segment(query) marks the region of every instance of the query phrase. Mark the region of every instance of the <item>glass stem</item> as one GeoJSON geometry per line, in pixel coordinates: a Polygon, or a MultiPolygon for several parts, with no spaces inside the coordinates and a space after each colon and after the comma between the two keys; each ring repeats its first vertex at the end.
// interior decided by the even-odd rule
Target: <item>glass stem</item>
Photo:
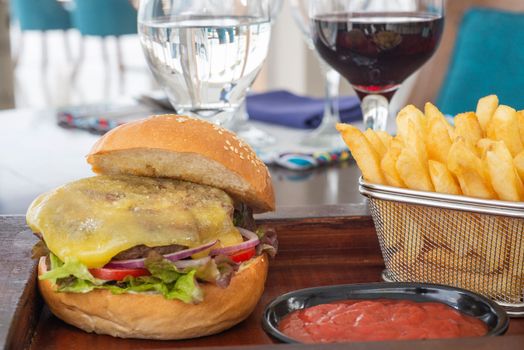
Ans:
{"type": "Polygon", "coordinates": [[[339,97],[340,74],[336,71],[329,67],[325,67],[325,91],[324,112],[323,117],[322,124],[330,124],[334,125],[340,122],[339,105],[338,97],[339,97]]]}
{"type": "Polygon", "coordinates": [[[389,111],[389,102],[387,98],[381,95],[370,94],[366,96],[362,99],[361,106],[363,114],[364,122],[364,128],[366,129],[370,128],[377,131],[385,131],[387,127],[387,122],[389,111]]]}

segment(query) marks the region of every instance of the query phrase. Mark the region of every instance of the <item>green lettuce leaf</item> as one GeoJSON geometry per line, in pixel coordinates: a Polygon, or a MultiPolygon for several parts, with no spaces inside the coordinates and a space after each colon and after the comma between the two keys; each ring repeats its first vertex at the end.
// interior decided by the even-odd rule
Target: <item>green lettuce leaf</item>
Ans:
{"type": "Polygon", "coordinates": [[[186,303],[198,303],[203,301],[203,294],[201,289],[197,284],[195,276],[196,270],[192,270],[192,271],[185,275],[183,275],[176,281],[174,286],[171,291],[163,295],[168,299],[177,299],[181,300],[186,303]]]}
{"type": "Polygon", "coordinates": [[[259,238],[260,243],[257,247],[256,255],[264,253],[268,254],[272,259],[276,256],[278,249],[278,241],[276,232],[273,228],[261,227],[257,229],[256,233],[259,238]]]}
{"type": "Polygon", "coordinates": [[[76,259],[71,258],[63,262],[57,257],[52,253],[50,255],[51,269],[39,277],[39,279],[44,280],[51,280],[53,284],[56,284],[58,279],[66,279],[72,276],[78,279],[85,280],[97,285],[102,284],[104,281],[94,278],[89,271],[86,266],[81,263],[76,259]]]}
{"type": "Polygon", "coordinates": [[[176,281],[181,275],[175,266],[168,260],[158,253],[152,252],[145,261],[145,266],[150,272],[153,277],[159,278],[162,282],[167,283],[172,283],[176,281]]]}
{"type": "Polygon", "coordinates": [[[57,284],[58,288],[58,291],[62,292],[81,293],[87,293],[93,290],[98,287],[102,287],[104,285],[98,286],[91,282],[90,281],[76,278],[72,277],[74,278],[65,279],[61,281],[57,284]]]}
{"type": "Polygon", "coordinates": [[[86,266],[73,259],[69,259],[64,263],[52,253],[50,255],[50,270],[38,278],[51,280],[56,285],[59,292],[86,293],[96,289],[103,289],[108,290],[114,294],[153,292],[163,295],[167,299],[177,299],[187,303],[200,303],[203,299],[203,293],[197,282],[196,277],[197,270],[193,269],[188,271],[179,272],[173,264],[162,257],[153,257],[146,259],[146,266],[151,273],[150,276],[133,277],[129,276],[122,281],[117,282],[100,280],[93,277],[89,272],[86,266]]]}

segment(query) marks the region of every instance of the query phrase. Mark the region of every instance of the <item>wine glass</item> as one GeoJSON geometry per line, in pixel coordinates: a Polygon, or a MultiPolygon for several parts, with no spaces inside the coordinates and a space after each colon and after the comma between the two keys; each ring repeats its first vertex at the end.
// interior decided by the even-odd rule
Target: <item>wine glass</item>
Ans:
{"type": "Polygon", "coordinates": [[[339,133],[335,127],[340,120],[339,107],[338,102],[340,78],[339,73],[329,66],[316,52],[311,33],[311,26],[308,14],[308,0],[291,0],[290,2],[292,13],[292,17],[302,33],[308,47],[315,52],[316,56],[319,60],[321,70],[325,78],[325,98],[324,111],[321,123],[318,128],[301,141],[302,145],[323,148],[344,148],[346,147],[339,133]]]}
{"type": "Polygon", "coordinates": [[[314,45],[323,59],[349,81],[360,98],[364,117],[364,127],[376,130],[386,130],[387,124],[389,102],[402,83],[431,57],[438,47],[444,27],[444,0],[310,0],[310,17],[313,21],[312,28],[314,45]]]}
{"type": "MultiPolygon", "coordinates": [[[[249,122],[249,117],[247,109],[246,101],[244,100],[234,117],[227,127],[235,133],[246,142],[256,149],[269,147],[277,143],[276,137],[261,129],[256,127],[249,122]]],[[[277,19],[283,4],[283,0],[270,0],[270,5],[271,23],[274,24],[277,19]]]]}
{"type": "Polygon", "coordinates": [[[240,0],[217,1],[213,0],[141,0],[138,13],[138,31],[147,62],[153,74],[166,93],[170,102],[178,113],[199,117],[220,125],[226,125],[232,118],[245,99],[246,94],[261,68],[267,55],[271,32],[269,0],[246,1],[240,0]]]}

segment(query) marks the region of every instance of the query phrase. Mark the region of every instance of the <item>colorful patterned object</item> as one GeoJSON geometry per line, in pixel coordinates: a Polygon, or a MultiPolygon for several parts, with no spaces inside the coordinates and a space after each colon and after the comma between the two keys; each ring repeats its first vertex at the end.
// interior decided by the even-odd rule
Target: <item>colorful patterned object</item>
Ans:
{"type": "Polygon", "coordinates": [[[331,152],[316,152],[311,154],[299,153],[285,153],[276,155],[272,162],[289,169],[296,170],[306,170],[317,167],[342,162],[350,159],[350,154],[348,150],[338,150],[331,152]]]}
{"type": "Polygon", "coordinates": [[[92,133],[101,135],[118,126],[126,122],[146,117],[160,111],[140,105],[134,104],[94,104],[65,108],[57,112],[57,120],[59,125],[66,128],[87,130],[92,133]]]}
{"type": "MultiPolygon", "coordinates": [[[[154,113],[146,108],[134,106],[92,105],[66,109],[58,112],[57,116],[58,124],[63,127],[73,129],[80,129],[88,131],[95,134],[103,134],[116,127],[129,121],[145,117],[154,113]]],[[[281,149],[268,151],[263,149],[256,149],[257,153],[261,159],[267,164],[275,164],[288,169],[302,171],[346,161],[352,157],[347,149],[309,153],[297,151],[290,152],[286,146],[281,145],[281,149]]]]}
{"type": "Polygon", "coordinates": [[[58,124],[67,128],[72,128],[86,130],[93,133],[101,135],[118,126],[126,122],[101,117],[99,118],[75,118],[71,113],[63,112],[57,115],[58,124]]]}

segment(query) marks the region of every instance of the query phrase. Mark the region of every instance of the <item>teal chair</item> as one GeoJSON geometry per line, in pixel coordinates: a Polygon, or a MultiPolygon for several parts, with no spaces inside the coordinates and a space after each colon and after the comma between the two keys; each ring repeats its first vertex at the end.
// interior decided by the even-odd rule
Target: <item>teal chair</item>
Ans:
{"type": "Polygon", "coordinates": [[[124,35],[137,33],[137,11],[131,4],[129,0],[74,0],[74,6],[72,14],[74,26],[79,30],[82,35],[105,37],[108,36],[114,36],[118,37],[124,35]]]}
{"type": "Polygon", "coordinates": [[[465,111],[475,110],[478,99],[489,94],[498,94],[501,103],[524,110],[524,13],[508,12],[489,8],[472,8],[466,12],[462,20],[448,70],[437,99],[437,105],[444,113],[452,115],[465,111]]]}
{"type": "Polygon", "coordinates": [[[47,39],[46,32],[52,30],[60,30],[64,31],[64,42],[66,46],[66,52],[69,59],[71,57],[65,30],[66,31],[71,28],[71,22],[70,13],[56,0],[10,0],[10,9],[12,21],[18,23],[21,33],[20,39],[18,43],[18,50],[14,62],[16,66],[22,51],[24,31],[37,31],[41,32],[42,42],[42,64],[43,68],[47,67],[48,60],[47,45],[47,39]]]}
{"type": "Polygon", "coordinates": [[[60,30],[66,30],[71,28],[71,21],[69,12],[56,0],[10,0],[11,8],[11,14],[14,20],[18,21],[21,31],[33,30],[37,31],[60,30]]]}
{"type": "MultiPolygon", "coordinates": [[[[137,34],[137,11],[133,6],[130,0],[74,0],[74,5],[72,8],[72,19],[74,27],[79,31],[82,37],[89,36],[101,37],[102,43],[102,52],[105,63],[108,64],[108,57],[105,39],[110,36],[116,37],[116,44],[118,65],[121,72],[125,71],[121,49],[120,37],[124,35],[137,34]]],[[[84,46],[82,41],[80,52],[79,59],[73,72],[73,78],[77,73],[84,56],[84,46]]]]}

